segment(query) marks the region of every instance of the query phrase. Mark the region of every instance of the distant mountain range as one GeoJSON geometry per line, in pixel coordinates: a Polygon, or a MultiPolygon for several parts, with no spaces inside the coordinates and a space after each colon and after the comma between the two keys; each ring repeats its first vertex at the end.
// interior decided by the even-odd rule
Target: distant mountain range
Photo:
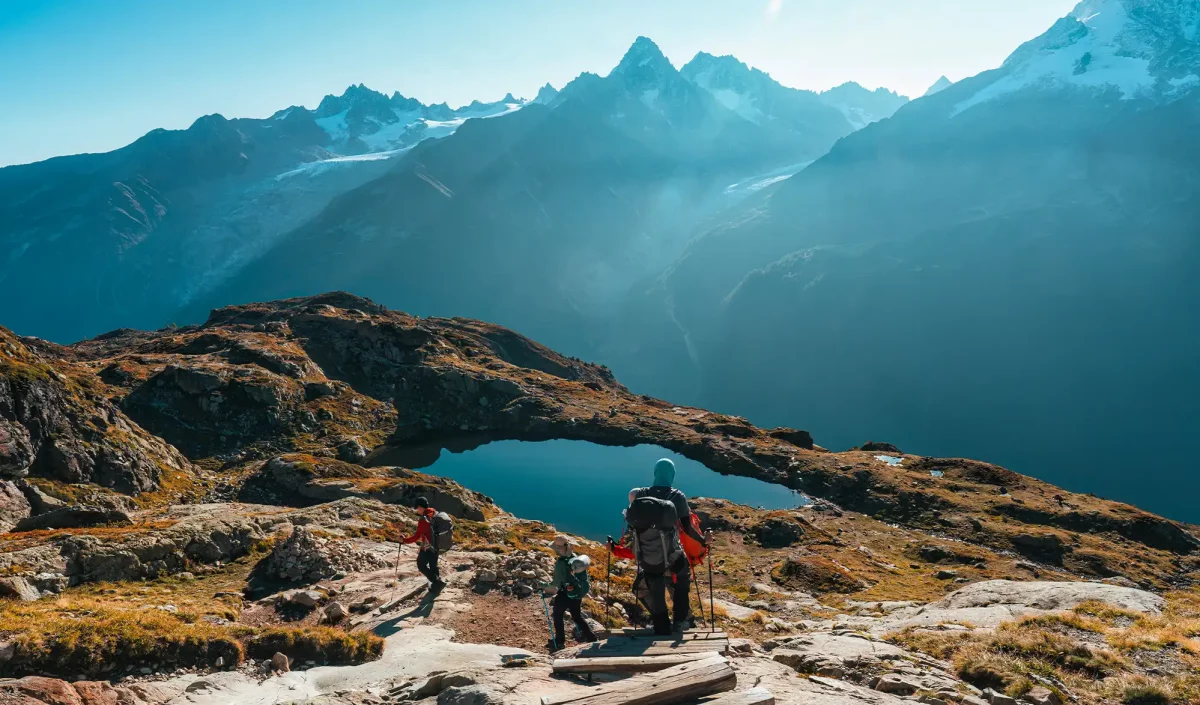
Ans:
{"type": "Polygon", "coordinates": [[[940,455],[985,456],[1057,483],[1128,499],[1176,516],[1198,517],[1192,498],[1200,491],[1191,449],[1174,442],[1200,423],[1200,335],[1194,310],[1200,299],[1200,69],[1197,0],[1103,0],[1086,2],[1039,37],[1018,48],[999,68],[948,86],[901,108],[892,118],[846,137],[811,167],[763,191],[714,223],[625,310],[626,358],[612,364],[633,388],[691,399],[770,423],[794,424],[844,447],[865,429],[903,447],[940,455]],[[649,369],[641,359],[662,360],[649,369]]]}
{"type": "MultiPolygon", "coordinates": [[[[625,281],[678,255],[685,232],[703,216],[820,156],[838,139],[902,102],[896,95],[882,108],[875,93],[851,86],[838,89],[834,108],[826,96],[786,88],[730,57],[699,55],[680,73],[649,39],[640,38],[609,77],[582,75],[560,92],[546,84],[532,102],[512,97],[452,109],[357,85],[323,99],[314,111],[294,105],[262,120],[206,116],[183,131],[156,130],[123,149],[0,169],[0,297],[11,304],[0,309],[6,323],[18,331],[67,342],[120,326],[159,326],[253,288],[310,289],[304,278],[271,267],[299,242],[309,242],[311,262],[321,262],[331,284],[355,289],[365,261],[385,269],[395,266],[371,250],[386,249],[405,260],[441,237],[435,223],[422,238],[422,207],[392,221],[390,204],[412,198],[431,210],[445,195],[436,184],[474,178],[484,185],[495,171],[510,173],[478,198],[508,200],[515,211],[456,200],[443,216],[458,218],[466,208],[476,209],[475,229],[537,227],[556,206],[563,209],[561,220],[549,224],[561,256],[553,259],[562,279],[612,297],[613,277],[625,281]],[[585,213],[597,242],[629,239],[630,247],[595,260],[587,245],[571,243],[585,213]],[[351,228],[341,214],[347,203],[357,203],[353,216],[366,228],[355,241],[366,243],[372,228],[406,235],[357,248],[339,234],[351,228]],[[409,154],[426,140],[451,137],[466,122],[501,117],[500,123],[481,124],[459,141],[409,154]],[[529,221],[516,216],[513,187],[539,203],[529,221]],[[582,179],[602,162],[605,176],[585,185],[555,171],[569,167],[582,179]],[[386,192],[407,174],[420,174],[407,195],[386,192]],[[506,146],[472,153],[459,147],[478,140],[506,146]],[[558,205],[538,194],[539,184],[562,192],[558,205]],[[746,102],[746,116],[722,103],[733,95],[746,102]],[[545,160],[537,174],[511,172],[529,167],[534,154],[545,160]],[[313,240],[322,228],[335,230],[334,241],[313,240]],[[364,262],[338,262],[339,253],[364,258],[364,262]],[[252,263],[267,277],[239,273],[252,263]],[[674,212],[685,205],[690,216],[679,220],[674,212]],[[576,275],[574,261],[591,270],[576,275]],[[516,185],[534,175],[545,181],[516,185]]],[[[537,297],[590,297],[590,293],[550,289],[537,297]]],[[[430,311],[449,312],[455,309],[427,296],[430,311]]]]}

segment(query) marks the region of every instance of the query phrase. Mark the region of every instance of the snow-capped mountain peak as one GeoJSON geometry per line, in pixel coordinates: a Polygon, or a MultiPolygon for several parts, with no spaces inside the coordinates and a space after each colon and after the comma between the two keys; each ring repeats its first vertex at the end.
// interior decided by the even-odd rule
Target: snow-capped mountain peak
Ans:
{"type": "Polygon", "coordinates": [[[547,83],[540,88],[536,96],[532,102],[538,104],[550,104],[559,95],[559,91],[553,87],[550,83],[547,83]]]}
{"type": "Polygon", "coordinates": [[[860,129],[870,124],[891,116],[901,107],[908,102],[908,98],[882,87],[872,91],[855,82],[848,82],[819,94],[822,102],[841,111],[854,129],[860,129]]]}
{"type": "Polygon", "coordinates": [[[956,114],[982,103],[1025,89],[1077,89],[1117,93],[1122,100],[1174,98],[1200,85],[1200,49],[1197,28],[1200,23],[1200,0],[1084,0],[1067,16],[1058,21],[1045,33],[1021,46],[1006,59],[996,80],[957,106],[956,114]]]}
{"type": "Polygon", "coordinates": [[[664,76],[676,73],[674,67],[653,41],[646,37],[639,36],[616,67],[610,72],[609,77],[622,77],[628,85],[637,85],[655,83],[661,80],[664,76]]]}
{"type": "Polygon", "coordinates": [[[715,56],[701,51],[681,69],[680,73],[686,79],[709,92],[722,105],[750,122],[758,123],[765,119],[764,111],[757,105],[762,99],[762,86],[754,85],[763,81],[774,83],[766,74],[756,71],[732,56],[715,56]]]}

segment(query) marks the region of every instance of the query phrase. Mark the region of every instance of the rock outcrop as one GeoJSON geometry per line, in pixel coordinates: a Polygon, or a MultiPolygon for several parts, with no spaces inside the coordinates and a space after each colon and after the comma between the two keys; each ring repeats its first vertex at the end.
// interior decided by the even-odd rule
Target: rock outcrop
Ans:
{"type": "Polygon", "coordinates": [[[297,583],[310,584],[325,578],[345,575],[352,572],[366,572],[386,565],[373,555],[356,549],[344,540],[318,535],[306,527],[297,526],[286,540],[277,544],[268,558],[266,564],[266,573],[281,580],[297,583]]]}
{"type": "Polygon", "coordinates": [[[164,472],[188,472],[191,466],[171,445],[141,429],[104,396],[102,387],[91,373],[72,363],[70,351],[39,341],[36,350],[8,331],[0,328],[0,478],[18,478],[30,474],[71,483],[92,483],[133,494],[158,489],[164,472]]]}
{"type": "Polygon", "coordinates": [[[385,503],[411,507],[418,497],[426,497],[435,509],[457,517],[481,521],[486,517],[485,510],[497,511],[489,498],[465,488],[450,480],[397,467],[381,467],[367,468],[338,460],[299,454],[291,454],[273,458],[265,463],[248,478],[241,489],[240,497],[246,501],[294,506],[307,506],[349,498],[373,499],[385,503]]]}

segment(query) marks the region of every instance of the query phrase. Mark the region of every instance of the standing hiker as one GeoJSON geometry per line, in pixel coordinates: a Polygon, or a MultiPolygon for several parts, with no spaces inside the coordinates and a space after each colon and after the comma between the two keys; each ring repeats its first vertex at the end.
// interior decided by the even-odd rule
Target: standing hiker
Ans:
{"type": "Polygon", "coordinates": [[[590,588],[590,582],[587,570],[590,565],[590,557],[576,554],[570,540],[565,536],[557,536],[551,545],[558,557],[555,564],[552,578],[550,582],[542,586],[547,594],[554,593],[552,617],[554,629],[554,641],[552,647],[556,650],[565,647],[565,637],[564,616],[569,612],[576,627],[581,642],[595,642],[597,638],[582,615],[582,599],[588,595],[590,588]]]}
{"type": "Polygon", "coordinates": [[[420,542],[420,547],[417,558],[417,568],[431,583],[431,587],[438,589],[445,585],[440,576],[438,564],[439,552],[439,545],[435,538],[434,526],[436,514],[434,510],[430,508],[428,499],[424,497],[418,497],[414,505],[420,516],[415,533],[411,536],[401,539],[402,543],[409,544],[420,542]]]}
{"type": "Polygon", "coordinates": [[[630,506],[626,511],[628,531],[622,542],[626,547],[612,542],[609,548],[619,557],[634,557],[638,564],[640,586],[635,586],[634,592],[644,603],[649,611],[656,635],[670,635],[674,629],[683,629],[690,618],[690,565],[680,540],[680,532],[701,545],[707,547],[707,538],[700,533],[692,520],[692,514],[685,495],[674,487],[675,465],[670,459],[661,459],[655,465],[653,486],[633,489],[629,495],[630,506]],[[669,615],[666,599],[668,573],[673,583],[672,596],[674,619],[669,615]]]}

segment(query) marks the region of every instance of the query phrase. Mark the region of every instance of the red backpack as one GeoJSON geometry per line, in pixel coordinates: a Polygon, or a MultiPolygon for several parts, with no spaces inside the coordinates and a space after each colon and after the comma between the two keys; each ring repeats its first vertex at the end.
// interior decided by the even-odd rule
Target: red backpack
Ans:
{"type": "MultiPolygon", "coordinates": [[[[679,536],[681,544],[690,566],[696,566],[703,563],[708,553],[708,548],[704,545],[693,538],[680,527],[679,536]]],[[[700,523],[699,519],[694,512],[689,515],[689,521],[697,534],[701,534],[700,523]]]]}

